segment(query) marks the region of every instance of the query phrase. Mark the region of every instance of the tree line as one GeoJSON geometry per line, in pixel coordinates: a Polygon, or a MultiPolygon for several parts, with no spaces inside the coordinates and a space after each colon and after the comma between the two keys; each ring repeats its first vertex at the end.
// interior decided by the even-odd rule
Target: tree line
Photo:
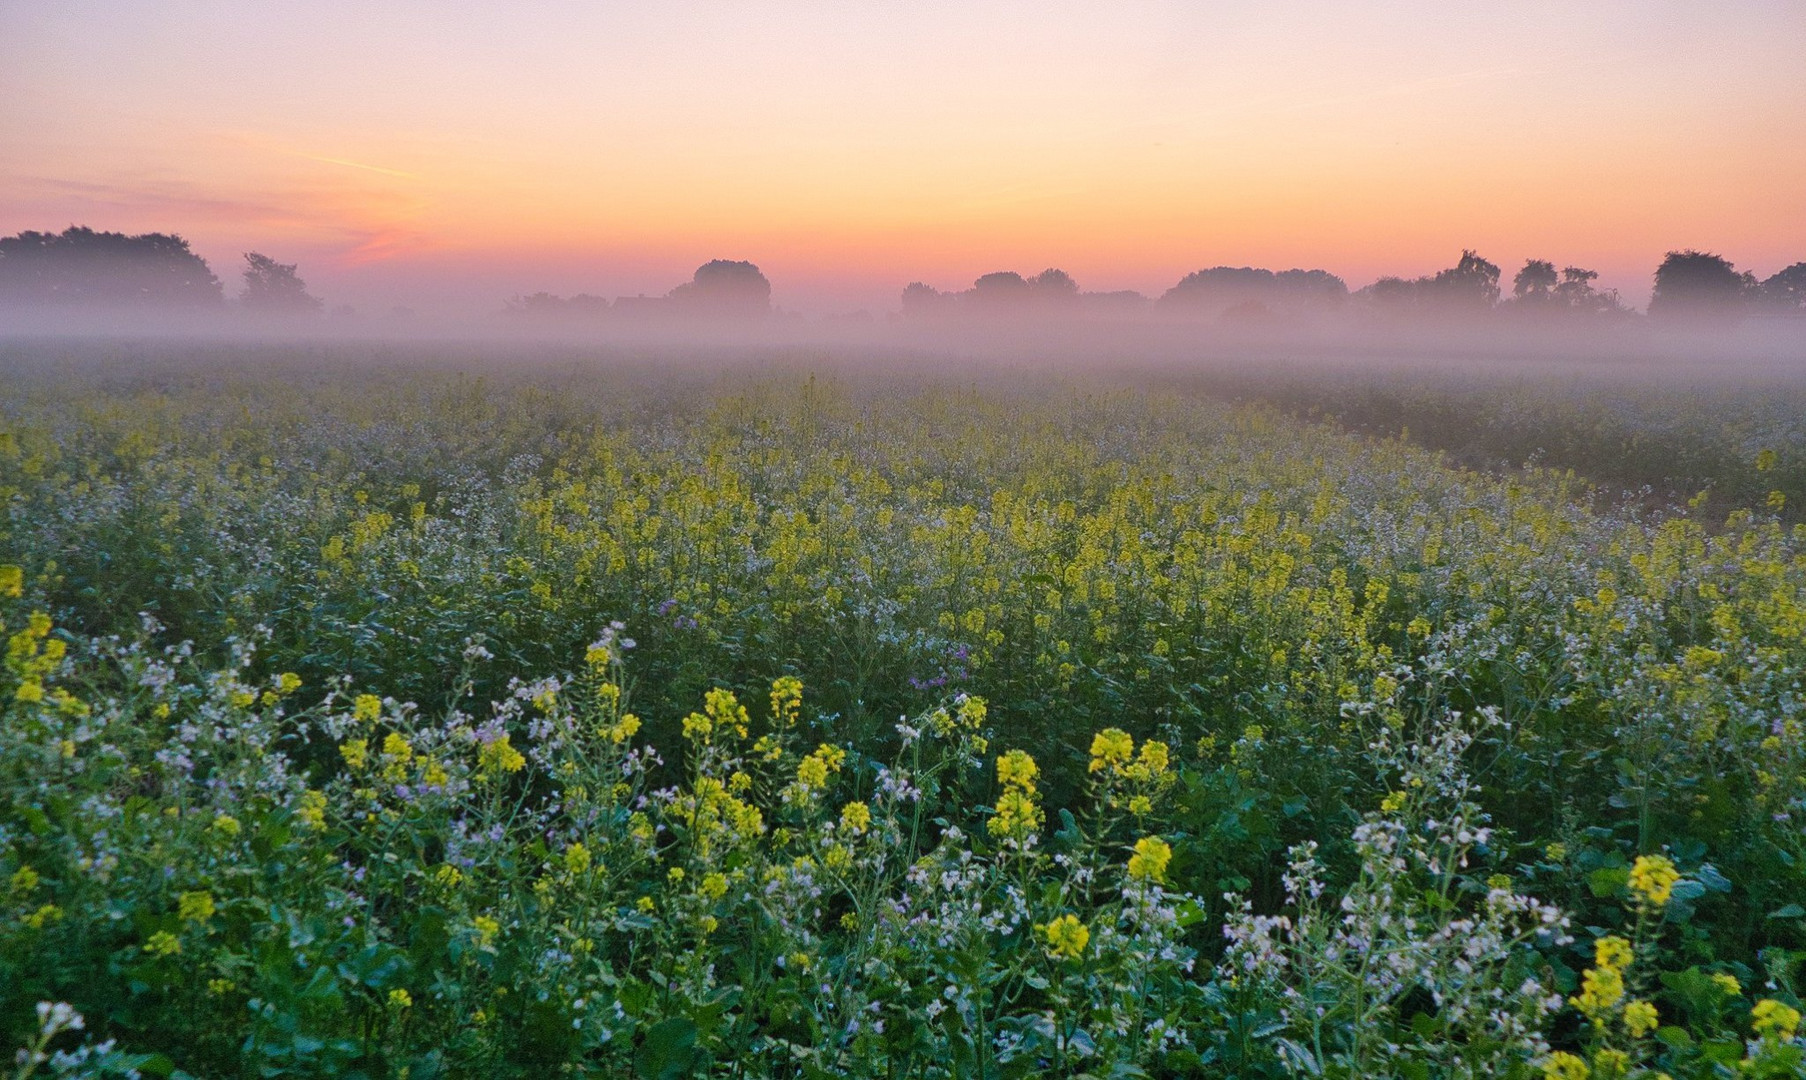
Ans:
{"type": "MultiPolygon", "coordinates": [[[[1352,310],[1381,316],[1435,318],[1501,313],[1530,318],[1628,319],[1637,315],[1614,290],[1596,288],[1597,271],[1533,257],[1515,273],[1506,296],[1499,265],[1467,249],[1451,267],[1416,278],[1388,276],[1352,292],[1341,277],[1321,269],[1274,270],[1216,265],[1189,274],[1156,298],[1132,291],[1085,291],[1066,271],[1052,267],[1032,276],[1004,270],[981,275],[968,289],[944,291],[918,280],[907,285],[899,296],[903,317],[921,320],[1035,315],[1158,316],[1256,323],[1352,310]]],[[[0,308],[221,309],[228,304],[220,279],[182,237],[161,233],[131,235],[72,226],[60,233],[26,231],[0,239],[0,308]]],[[[715,259],[663,296],[604,297],[587,294],[562,297],[544,291],[512,298],[504,309],[513,317],[541,320],[704,318],[747,319],[771,314],[771,282],[751,261],[715,259]]],[[[1669,252],[1655,271],[1649,317],[1677,321],[1725,321],[1748,315],[1806,315],[1806,260],[1761,280],[1719,255],[1690,249],[1669,252]]],[[[243,254],[242,290],[232,303],[249,312],[313,315],[325,306],[298,275],[298,267],[254,251],[243,254]]]]}
{"type": "MultiPolygon", "coordinates": [[[[47,309],[75,308],[217,310],[228,305],[220,279],[180,235],[157,233],[131,235],[72,226],[60,233],[28,231],[0,238],[0,307],[47,309]]],[[[270,314],[313,314],[322,310],[323,302],[309,292],[295,264],[285,264],[256,251],[243,254],[242,290],[232,303],[248,311],[270,314]]]]}
{"type": "MultiPolygon", "coordinates": [[[[904,316],[920,318],[1030,313],[1036,310],[1119,314],[1146,312],[1174,316],[1251,322],[1350,309],[1381,315],[1458,318],[1497,313],[1524,317],[1631,318],[1637,315],[1613,289],[1598,289],[1596,271],[1570,264],[1558,270],[1552,260],[1529,259],[1512,279],[1510,295],[1503,293],[1501,268],[1472,250],[1464,250],[1454,266],[1416,278],[1387,276],[1353,292],[1339,276],[1321,269],[1276,271],[1251,267],[1215,266],[1190,273],[1156,299],[1136,292],[1085,292],[1065,271],[1051,268],[1029,278],[1014,272],[996,272],[980,276],[969,290],[943,291],[918,280],[906,286],[899,298],[904,316]]],[[[1669,252],[1656,270],[1649,314],[1657,318],[1723,320],[1753,314],[1806,315],[1806,262],[1799,262],[1761,280],[1716,254],[1685,250],[1669,252]]]]}

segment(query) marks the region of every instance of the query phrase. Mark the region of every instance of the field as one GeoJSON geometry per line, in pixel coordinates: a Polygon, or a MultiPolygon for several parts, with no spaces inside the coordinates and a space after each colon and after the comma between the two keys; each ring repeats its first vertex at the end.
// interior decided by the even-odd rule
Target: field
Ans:
{"type": "Polygon", "coordinates": [[[1774,1077],[1802,1075],[1799,974],[1806,950],[1806,455],[1806,380],[1719,389],[1601,375],[1557,393],[1520,380],[1337,375],[935,368],[802,357],[729,361],[561,356],[509,363],[328,348],[160,353],[16,345],[0,355],[0,617],[9,636],[0,727],[0,1045],[62,1050],[40,1073],[224,1076],[1241,1077],[1774,1077]]]}

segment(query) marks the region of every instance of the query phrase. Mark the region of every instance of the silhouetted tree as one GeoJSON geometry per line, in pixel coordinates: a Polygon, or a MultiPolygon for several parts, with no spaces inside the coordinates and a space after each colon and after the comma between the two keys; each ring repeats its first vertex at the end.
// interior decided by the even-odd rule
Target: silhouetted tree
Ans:
{"type": "Polygon", "coordinates": [[[692,281],[675,287],[669,298],[689,313],[718,317],[761,317],[770,314],[770,282],[753,262],[716,259],[704,264],[695,271],[692,281]]]}
{"type": "Polygon", "coordinates": [[[1753,276],[1738,273],[1729,261],[1718,255],[1690,250],[1668,252],[1655,273],[1655,285],[1649,307],[1652,318],[1722,320],[1734,318],[1742,312],[1753,291],[1753,276]]]}
{"type": "Polygon", "coordinates": [[[1076,304],[1079,294],[1079,287],[1076,281],[1064,271],[1056,268],[1049,268],[1027,281],[1031,295],[1037,303],[1052,306],[1071,306],[1076,304]]]}
{"type": "Polygon", "coordinates": [[[297,274],[297,264],[282,264],[260,253],[250,252],[244,255],[246,266],[243,272],[244,289],[239,298],[240,304],[248,310],[262,314],[313,314],[323,309],[323,301],[308,293],[305,283],[297,274]]]}
{"type": "Polygon", "coordinates": [[[1258,300],[1274,292],[1274,274],[1270,270],[1248,267],[1215,266],[1189,273],[1158,299],[1158,306],[1170,310],[1188,310],[1212,316],[1219,315],[1230,306],[1249,300],[1258,300]]]}
{"type": "Polygon", "coordinates": [[[223,301],[222,287],[207,265],[179,235],[153,233],[131,236],[72,226],[60,234],[27,231],[0,239],[0,306],[81,305],[107,307],[214,307],[223,301]]]}
{"type": "Polygon", "coordinates": [[[1419,281],[1396,276],[1384,276],[1358,291],[1357,296],[1383,308],[1402,309],[1411,306],[1415,301],[1419,281]]]}
{"type": "Polygon", "coordinates": [[[1523,267],[1513,278],[1513,297],[1521,302],[1536,303],[1552,300],[1558,283],[1558,276],[1553,263],[1546,260],[1528,259],[1523,267]]]}
{"type": "Polygon", "coordinates": [[[1283,301],[1292,304],[1339,304],[1347,299],[1349,291],[1343,278],[1322,269],[1303,270],[1295,268],[1275,273],[1274,280],[1283,301]]]}
{"type": "Polygon", "coordinates": [[[992,310],[1002,310],[1018,307],[1027,302],[1032,295],[1031,285],[1019,274],[1012,271],[1000,271],[986,274],[976,279],[970,298],[975,305],[992,310]]]}
{"type": "Polygon", "coordinates": [[[1562,271],[1562,280],[1554,289],[1555,300],[1569,311],[1594,315],[1626,315],[1630,310],[1621,302],[1616,289],[1596,290],[1591,283],[1599,277],[1596,271],[1567,265],[1562,271]]]}
{"type": "Polygon", "coordinates": [[[1263,268],[1218,266],[1192,272],[1159,298],[1158,305],[1165,310],[1217,316],[1234,307],[1244,307],[1244,313],[1255,311],[1249,304],[1256,305],[1270,314],[1276,309],[1295,310],[1342,302],[1349,292],[1342,279],[1323,270],[1292,269],[1277,273],[1263,268]]]}
{"type": "Polygon", "coordinates": [[[1806,311],[1806,262],[1798,262],[1780,271],[1761,282],[1761,296],[1763,304],[1768,307],[1787,311],[1806,311]]]}
{"type": "Polygon", "coordinates": [[[1464,250],[1456,266],[1439,272],[1431,278],[1420,281],[1418,297],[1446,310],[1468,312],[1490,310],[1496,303],[1500,294],[1499,280],[1501,271],[1498,266],[1479,256],[1472,250],[1464,250]]]}
{"type": "Polygon", "coordinates": [[[908,317],[930,317],[950,313],[956,301],[954,294],[940,291],[918,280],[906,286],[901,295],[902,313],[908,317]]]}

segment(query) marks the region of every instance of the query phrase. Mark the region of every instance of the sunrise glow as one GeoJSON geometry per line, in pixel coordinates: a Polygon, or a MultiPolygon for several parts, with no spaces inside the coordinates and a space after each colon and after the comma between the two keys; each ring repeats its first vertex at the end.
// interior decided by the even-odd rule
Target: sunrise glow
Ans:
{"type": "Polygon", "coordinates": [[[1806,11],[1796,4],[1582,6],[1281,3],[1229,12],[1198,4],[622,5],[320,4],[297,6],[119,3],[0,8],[0,232],[68,226],[180,233],[218,267],[254,247],[296,262],[329,297],[490,301],[532,289],[660,294],[709,257],[754,259],[772,277],[775,303],[798,310],[883,309],[910,279],[959,288],[989,269],[1063,267],[1088,288],[1160,291],[1201,265],[1322,266],[1359,285],[1383,274],[1424,274],[1470,247],[1505,265],[1534,256],[1586,264],[1638,304],[1664,250],[1698,245],[1765,275],[1798,258],[1806,229],[1806,80],[1799,79],[1806,11]]]}

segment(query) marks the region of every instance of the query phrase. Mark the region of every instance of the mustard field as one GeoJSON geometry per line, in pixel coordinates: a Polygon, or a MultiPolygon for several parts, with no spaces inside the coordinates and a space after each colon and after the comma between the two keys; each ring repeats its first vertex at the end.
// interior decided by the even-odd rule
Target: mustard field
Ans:
{"type": "Polygon", "coordinates": [[[1595,488],[1585,460],[1476,473],[1413,443],[1127,378],[823,364],[386,363],[302,354],[268,364],[11,362],[0,398],[0,616],[8,642],[0,695],[0,1041],[22,1076],[694,1077],[1794,1077],[1806,1072],[1799,984],[1806,939],[1806,529],[1762,475],[1798,477],[1806,449],[1789,438],[1722,449],[1751,498],[1657,505],[1595,488]]]}

